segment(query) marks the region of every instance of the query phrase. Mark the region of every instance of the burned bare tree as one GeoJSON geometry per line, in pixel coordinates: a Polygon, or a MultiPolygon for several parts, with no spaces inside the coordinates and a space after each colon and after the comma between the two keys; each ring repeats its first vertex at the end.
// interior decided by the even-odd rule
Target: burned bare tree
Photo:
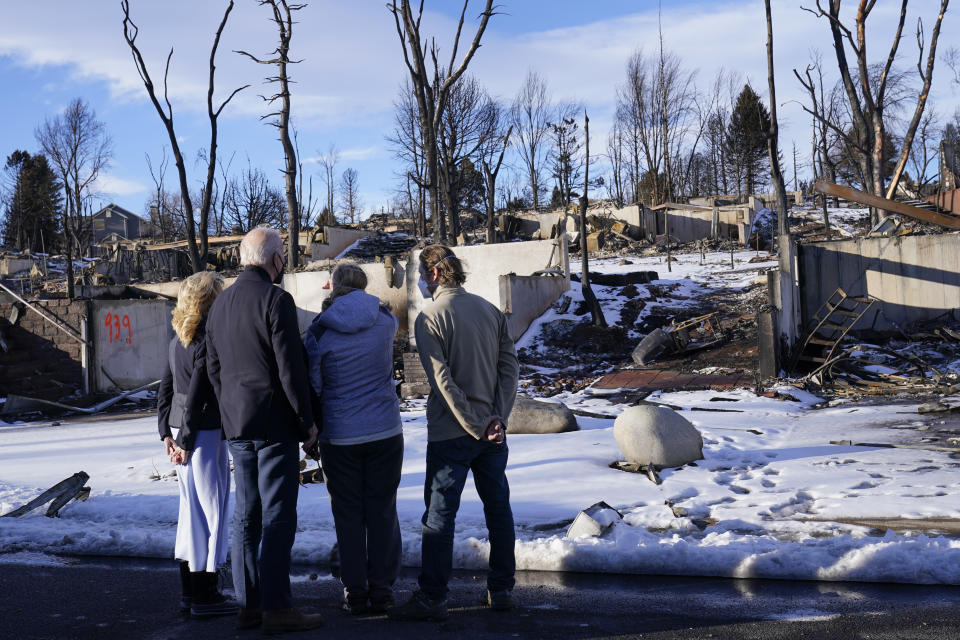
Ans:
{"type": "Polygon", "coordinates": [[[587,241],[587,219],[589,176],[589,119],[584,109],[585,166],[584,171],[584,187],[580,202],[579,213],[581,233],[579,235],[581,255],[581,283],[584,300],[591,313],[592,323],[599,327],[606,327],[607,323],[598,300],[591,287],[589,277],[589,255],[587,241]]]}
{"type": "Polygon", "coordinates": [[[297,199],[297,156],[290,130],[291,93],[288,66],[301,61],[290,60],[289,54],[294,22],[292,18],[293,12],[303,9],[307,4],[293,4],[283,0],[259,0],[260,6],[269,6],[272,13],[271,17],[278,30],[279,44],[274,51],[275,57],[268,59],[261,59],[245,51],[236,51],[257,63],[276,66],[276,75],[267,78],[267,83],[277,83],[279,87],[278,92],[270,96],[261,96],[270,106],[279,101],[279,110],[263,115],[261,119],[273,118],[270,124],[278,130],[285,158],[284,171],[288,221],[288,263],[293,267],[299,266],[299,253],[300,211],[297,199]]]}
{"type": "Polygon", "coordinates": [[[190,193],[184,160],[174,126],[173,112],[168,93],[168,76],[173,53],[172,46],[166,60],[163,83],[163,96],[165,107],[160,102],[156,94],[156,89],[144,59],[136,43],[140,31],[130,16],[129,0],[122,0],[124,38],[130,49],[138,72],[150,98],[167,132],[177,170],[185,218],[185,226],[192,269],[197,272],[204,268],[208,249],[209,216],[216,168],[218,119],[223,110],[236,94],[248,86],[236,88],[215,110],[213,100],[215,81],[215,59],[220,39],[234,5],[233,0],[228,3],[214,37],[209,59],[207,106],[211,132],[210,144],[207,153],[207,173],[201,201],[199,227],[199,248],[197,242],[197,232],[192,199],[190,193]]]}
{"type": "Polygon", "coordinates": [[[112,153],[112,142],[103,122],[97,119],[94,110],[80,98],[73,99],[63,112],[53,118],[48,118],[35,132],[35,137],[42,150],[58,172],[65,194],[63,229],[66,261],[67,295],[70,300],[74,298],[74,281],[73,258],[75,249],[79,257],[83,253],[84,221],[83,208],[101,171],[108,166],[112,153]]]}
{"type": "Polygon", "coordinates": [[[406,200],[405,206],[413,220],[416,235],[427,236],[427,222],[425,196],[427,177],[425,169],[423,137],[417,101],[410,80],[405,80],[398,97],[394,102],[394,130],[386,139],[391,144],[396,158],[405,163],[403,171],[399,176],[401,180],[400,190],[406,200]]]}
{"type": "Polygon", "coordinates": [[[489,116],[490,134],[479,150],[479,157],[484,179],[484,189],[486,216],[486,243],[496,243],[495,219],[496,203],[496,184],[506,150],[510,145],[510,140],[514,125],[508,125],[505,132],[504,128],[506,121],[504,111],[499,103],[491,101],[488,106],[489,116]]]}
{"type": "Polygon", "coordinates": [[[579,110],[578,105],[569,103],[557,106],[556,117],[548,124],[552,147],[550,155],[550,167],[552,176],[556,181],[560,197],[560,205],[565,207],[570,203],[573,192],[573,183],[578,180],[583,164],[583,159],[579,153],[583,145],[578,135],[578,124],[575,118],[575,113],[579,110]]]}
{"type": "MultiPolygon", "coordinates": [[[[929,48],[925,45],[922,19],[918,19],[916,37],[919,50],[917,69],[922,85],[917,95],[913,116],[905,131],[903,141],[889,185],[885,185],[886,150],[888,134],[884,116],[888,105],[887,93],[906,19],[908,0],[901,0],[899,20],[886,60],[879,70],[872,68],[867,58],[867,21],[877,0],[859,0],[853,29],[846,25],[840,18],[841,0],[827,0],[828,8],[823,7],[824,0],[816,0],[816,10],[805,9],[819,17],[826,18],[830,28],[840,74],[853,121],[853,137],[838,127],[834,130],[858,151],[860,168],[868,191],[877,196],[891,198],[895,192],[903,173],[929,95],[941,25],[950,0],[941,0],[939,11],[932,33],[929,48]],[[847,57],[848,46],[853,54],[855,67],[853,71],[847,57]],[[927,53],[925,66],[923,65],[925,48],[927,53]]],[[[871,218],[874,223],[878,222],[879,212],[874,211],[871,218]]],[[[826,122],[827,126],[836,127],[833,123],[826,122]]]]}
{"type": "Polygon", "coordinates": [[[442,205],[449,221],[449,235],[456,239],[461,233],[459,210],[466,179],[464,169],[467,164],[474,166],[471,160],[495,133],[494,103],[487,93],[472,76],[463,76],[450,90],[446,109],[439,121],[437,134],[438,150],[438,169],[442,194],[442,205]]]}
{"type": "Polygon", "coordinates": [[[531,190],[532,204],[535,210],[540,208],[541,176],[547,160],[547,152],[549,124],[552,109],[546,83],[540,75],[533,71],[528,71],[521,89],[511,105],[510,116],[516,136],[516,148],[528,175],[529,185],[531,190]]]}
{"type": "Polygon", "coordinates": [[[285,211],[284,196],[279,189],[271,184],[262,170],[252,166],[248,158],[246,171],[232,178],[225,189],[224,198],[225,217],[233,233],[242,234],[262,225],[272,226],[282,224],[285,211]]]}
{"type": "Polygon", "coordinates": [[[363,204],[360,199],[358,181],[358,174],[355,169],[348,167],[341,176],[339,191],[340,191],[340,201],[341,207],[344,213],[344,219],[349,219],[350,224],[354,224],[357,218],[362,211],[363,204]]]}
{"type": "MultiPolygon", "coordinates": [[[[490,17],[494,14],[493,0],[486,0],[476,32],[468,50],[458,65],[457,55],[466,12],[470,0],[464,0],[448,66],[441,68],[435,39],[431,39],[429,47],[423,43],[420,31],[423,4],[421,0],[415,16],[410,0],[392,1],[386,6],[394,17],[396,29],[403,51],[404,61],[409,72],[416,98],[423,140],[424,158],[427,178],[424,186],[430,194],[431,221],[434,225],[434,233],[439,240],[451,243],[457,241],[447,233],[447,226],[440,213],[440,185],[437,132],[448,101],[450,90],[463,74],[480,45],[481,39],[490,17]],[[432,60],[433,74],[429,73],[426,59],[428,52],[432,60]]],[[[456,226],[455,221],[451,219],[451,230],[456,226]]]]}
{"type": "Polygon", "coordinates": [[[682,68],[679,57],[669,51],[662,51],[656,58],[645,56],[642,51],[635,52],[627,62],[625,83],[617,90],[616,119],[625,140],[628,168],[636,201],[644,200],[649,204],[659,204],[671,197],[674,191],[674,162],[681,157],[691,114],[695,112],[696,96],[692,73],[682,68]]]}
{"type": "MultiPolygon", "coordinates": [[[[834,144],[839,138],[834,130],[843,128],[839,123],[837,111],[838,96],[835,89],[829,92],[826,91],[823,75],[822,62],[819,52],[813,52],[813,60],[805,69],[803,77],[795,68],[792,72],[810,96],[811,106],[807,111],[813,113],[812,122],[812,146],[811,163],[814,181],[825,180],[835,184],[837,180],[837,167],[834,157],[834,144]],[[834,123],[833,128],[826,123],[834,123]]],[[[826,205],[826,196],[824,196],[823,205],[825,229],[830,233],[830,229],[826,205]]],[[[834,207],[838,205],[834,196],[834,207]]]]}
{"type": "Polygon", "coordinates": [[[155,187],[155,194],[149,203],[151,223],[159,233],[161,242],[167,242],[168,237],[171,237],[172,226],[170,222],[170,215],[168,211],[165,185],[166,172],[169,162],[166,152],[166,148],[164,145],[159,166],[155,169],[150,153],[144,153],[147,166],[155,187]]]}
{"type": "Polygon", "coordinates": [[[767,39],[766,50],[768,70],[769,108],[769,129],[767,137],[768,154],[772,181],[777,198],[778,218],[778,235],[782,237],[789,234],[788,212],[784,182],[779,157],[779,142],[773,54],[773,32],[770,0],[765,0],[765,8],[767,32],[767,39]]]}
{"type": "Polygon", "coordinates": [[[318,224],[323,225],[336,226],[334,195],[336,190],[335,177],[335,169],[339,159],[339,152],[332,142],[328,147],[327,152],[320,155],[318,162],[322,170],[322,176],[326,189],[326,199],[318,224]]]}
{"type": "Polygon", "coordinates": [[[607,158],[611,166],[611,178],[607,184],[609,196],[613,199],[617,207],[623,207],[626,203],[625,148],[623,131],[619,123],[615,120],[608,136],[607,147],[607,158]]]}

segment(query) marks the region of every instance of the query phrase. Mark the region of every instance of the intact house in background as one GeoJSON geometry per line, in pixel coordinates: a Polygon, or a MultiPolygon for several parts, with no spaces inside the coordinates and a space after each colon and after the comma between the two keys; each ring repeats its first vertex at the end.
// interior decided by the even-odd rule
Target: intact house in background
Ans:
{"type": "Polygon", "coordinates": [[[99,244],[107,240],[114,240],[118,239],[133,240],[149,234],[150,230],[150,224],[135,214],[117,205],[111,203],[91,216],[91,244],[99,244]]]}

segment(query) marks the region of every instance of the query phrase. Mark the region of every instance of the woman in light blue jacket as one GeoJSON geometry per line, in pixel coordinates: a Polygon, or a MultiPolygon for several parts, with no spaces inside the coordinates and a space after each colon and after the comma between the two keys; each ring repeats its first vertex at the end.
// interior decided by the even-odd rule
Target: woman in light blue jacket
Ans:
{"type": "Polygon", "coordinates": [[[350,613],[385,612],[393,603],[392,587],[401,567],[401,544],[395,497],[401,476],[403,453],[402,425],[393,374],[393,340],[399,321],[377,298],[364,292],[368,280],[360,266],[342,263],[332,274],[333,290],[304,336],[312,387],[319,398],[320,416],[316,420],[320,427],[319,446],[334,518],[341,565],[341,581],[344,587],[344,610],[350,613]]]}

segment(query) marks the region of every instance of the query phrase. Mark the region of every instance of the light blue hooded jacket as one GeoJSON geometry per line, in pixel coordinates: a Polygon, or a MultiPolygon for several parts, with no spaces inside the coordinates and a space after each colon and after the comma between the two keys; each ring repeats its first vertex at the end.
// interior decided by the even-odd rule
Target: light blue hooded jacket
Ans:
{"type": "Polygon", "coordinates": [[[310,383],[320,399],[322,422],[320,439],[336,445],[349,445],[389,438],[402,433],[402,425],[393,376],[393,340],[399,322],[389,310],[381,306],[378,298],[358,290],[337,298],[328,309],[317,316],[305,334],[304,342],[308,357],[310,383]]]}

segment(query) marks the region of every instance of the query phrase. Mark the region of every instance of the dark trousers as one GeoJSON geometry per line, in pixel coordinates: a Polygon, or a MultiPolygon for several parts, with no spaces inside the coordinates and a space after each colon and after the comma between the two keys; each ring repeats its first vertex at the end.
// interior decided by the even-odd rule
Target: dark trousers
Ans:
{"type": "Polygon", "coordinates": [[[341,579],[348,600],[365,601],[368,597],[373,601],[383,600],[390,594],[401,567],[401,538],[396,506],[396,496],[401,477],[404,444],[402,434],[385,439],[353,445],[334,445],[321,442],[320,451],[335,524],[341,567],[341,579]]]}
{"type": "Polygon", "coordinates": [[[295,538],[297,519],[297,499],[299,483],[299,450],[297,442],[275,443],[257,440],[228,440],[234,464],[235,506],[231,559],[236,597],[242,608],[272,610],[292,608],[292,601],[289,575],[291,550],[295,538]]]}
{"type": "Polygon", "coordinates": [[[422,519],[422,569],[419,579],[420,588],[430,599],[445,599],[452,568],[452,555],[456,515],[468,472],[472,470],[476,488],[483,504],[485,518],[490,540],[489,571],[487,582],[490,591],[511,590],[514,585],[515,561],[514,549],[515,541],[514,522],[509,500],[509,488],[505,472],[508,456],[508,445],[475,440],[471,435],[427,444],[424,496],[426,510],[422,519]]]}

